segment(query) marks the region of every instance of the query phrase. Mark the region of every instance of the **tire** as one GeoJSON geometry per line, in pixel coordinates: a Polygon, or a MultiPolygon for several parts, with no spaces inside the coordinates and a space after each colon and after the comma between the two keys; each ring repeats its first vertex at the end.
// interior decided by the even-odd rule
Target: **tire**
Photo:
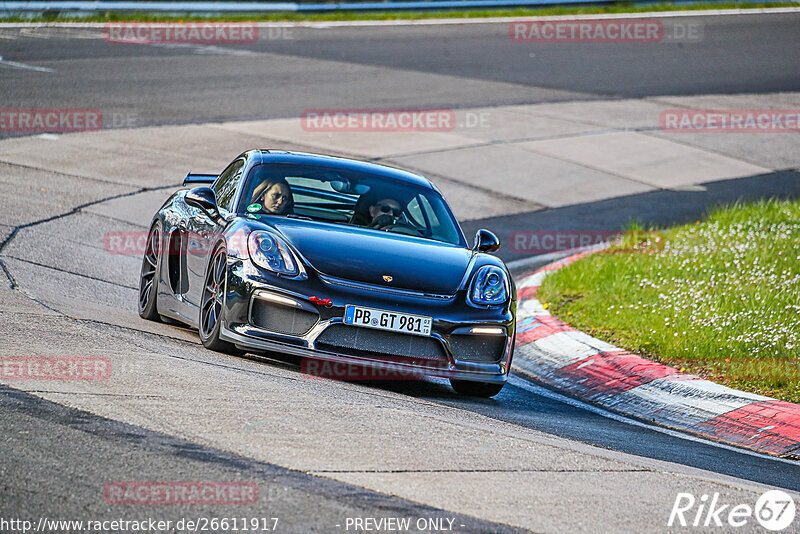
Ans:
{"type": "Polygon", "coordinates": [[[495,396],[502,390],[505,384],[489,383],[450,379],[451,385],[456,392],[462,395],[477,397],[488,398],[495,396]]]}
{"type": "Polygon", "coordinates": [[[156,321],[161,320],[157,307],[158,284],[160,276],[160,268],[162,244],[162,235],[160,222],[156,222],[152,226],[148,235],[146,247],[142,262],[142,266],[140,274],[140,281],[138,310],[139,316],[147,320],[156,321]]]}
{"type": "Polygon", "coordinates": [[[201,299],[199,323],[199,335],[203,345],[210,350],[232,354],[237,352],[233,344],[220,339],[221,317],[224,298],[227,263],[226,247],[220,243],[215,249],[207,268],[201,299]]]}

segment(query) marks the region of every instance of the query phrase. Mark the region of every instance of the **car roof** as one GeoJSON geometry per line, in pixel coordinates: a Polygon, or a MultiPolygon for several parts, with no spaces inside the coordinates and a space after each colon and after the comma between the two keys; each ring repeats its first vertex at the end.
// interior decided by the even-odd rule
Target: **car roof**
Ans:
{"type": "Polygon", "coordinates": [[[333,156],[272,149],[262,149],[249,152],[250,156],[256,156],[261,160],[256,163],[286,163],[327,166],[339,169],[357,171],[378,175],[393,180],[407,183],[426,188],[439,192],[438,188],[428,179],[423,176],[407,171],[384,165],[333,156]]]}

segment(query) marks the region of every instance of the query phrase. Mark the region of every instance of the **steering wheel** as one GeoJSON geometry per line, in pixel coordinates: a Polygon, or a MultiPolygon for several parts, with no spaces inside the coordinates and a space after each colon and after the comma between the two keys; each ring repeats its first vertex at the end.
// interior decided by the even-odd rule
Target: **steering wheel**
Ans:
{"type": "Polygon", "coordinates": [[[384,231],[413,236],[417,237],[421,237],[423,234],[413,227],[406,223],[396,222],[396,223],[389,225],[380,229],[384,231]]]}

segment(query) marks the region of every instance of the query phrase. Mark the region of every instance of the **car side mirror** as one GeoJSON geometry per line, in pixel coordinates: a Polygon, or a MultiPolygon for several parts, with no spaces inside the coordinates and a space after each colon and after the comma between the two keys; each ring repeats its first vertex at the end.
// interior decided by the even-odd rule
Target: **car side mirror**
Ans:
{"type": "Polygon", "coordinates": [[[493,233],[485,229],[481,229],[477,231],[475,238],[475,245],[472,249],[480,252],[491,253],[496,252],[501,246],[499,238],[493,233]]]}
{"type": "Polygon", "coordinates": [[[191,189],[185,196],[185,202],[189,205],[200,209],[209,215],[212,219],[216,221],[220,219],[221,215],[218,208],[214,191],[210,187],[202,186],[191,189]]]}

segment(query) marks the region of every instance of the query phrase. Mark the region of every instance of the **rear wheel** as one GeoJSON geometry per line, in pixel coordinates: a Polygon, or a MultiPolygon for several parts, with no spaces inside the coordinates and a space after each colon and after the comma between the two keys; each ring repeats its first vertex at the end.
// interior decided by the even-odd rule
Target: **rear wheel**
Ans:
{"type": "Polygon", "coordinates": [[[207,269],[201,300],[199,327],[199,334],[201,341],[206,348],[220,352],[235,353],[235,348],[232,344],[220,339],[221,318],[224,298],[226,273],[227,269],[227,256],[224,245],[219,245],[213,255],[207,269]]]}
{"type": "Polygon", "coordinates": [[[146,247],[141,267],[138,311],[140,316],[145,319],[155,321],[160,321],[160,316],[157,309],[157,299],[159,276],[159,270],[161,251],[161,225],[157,221],[152,227],[148,236],[146,247]]]}
{"type": "Polygon", "coordinates": [[[497,395],[504,388],[504,383],[487,383],[450,379],[451,385],[456,392],[463,395],[487,398],[497,395]]]}

